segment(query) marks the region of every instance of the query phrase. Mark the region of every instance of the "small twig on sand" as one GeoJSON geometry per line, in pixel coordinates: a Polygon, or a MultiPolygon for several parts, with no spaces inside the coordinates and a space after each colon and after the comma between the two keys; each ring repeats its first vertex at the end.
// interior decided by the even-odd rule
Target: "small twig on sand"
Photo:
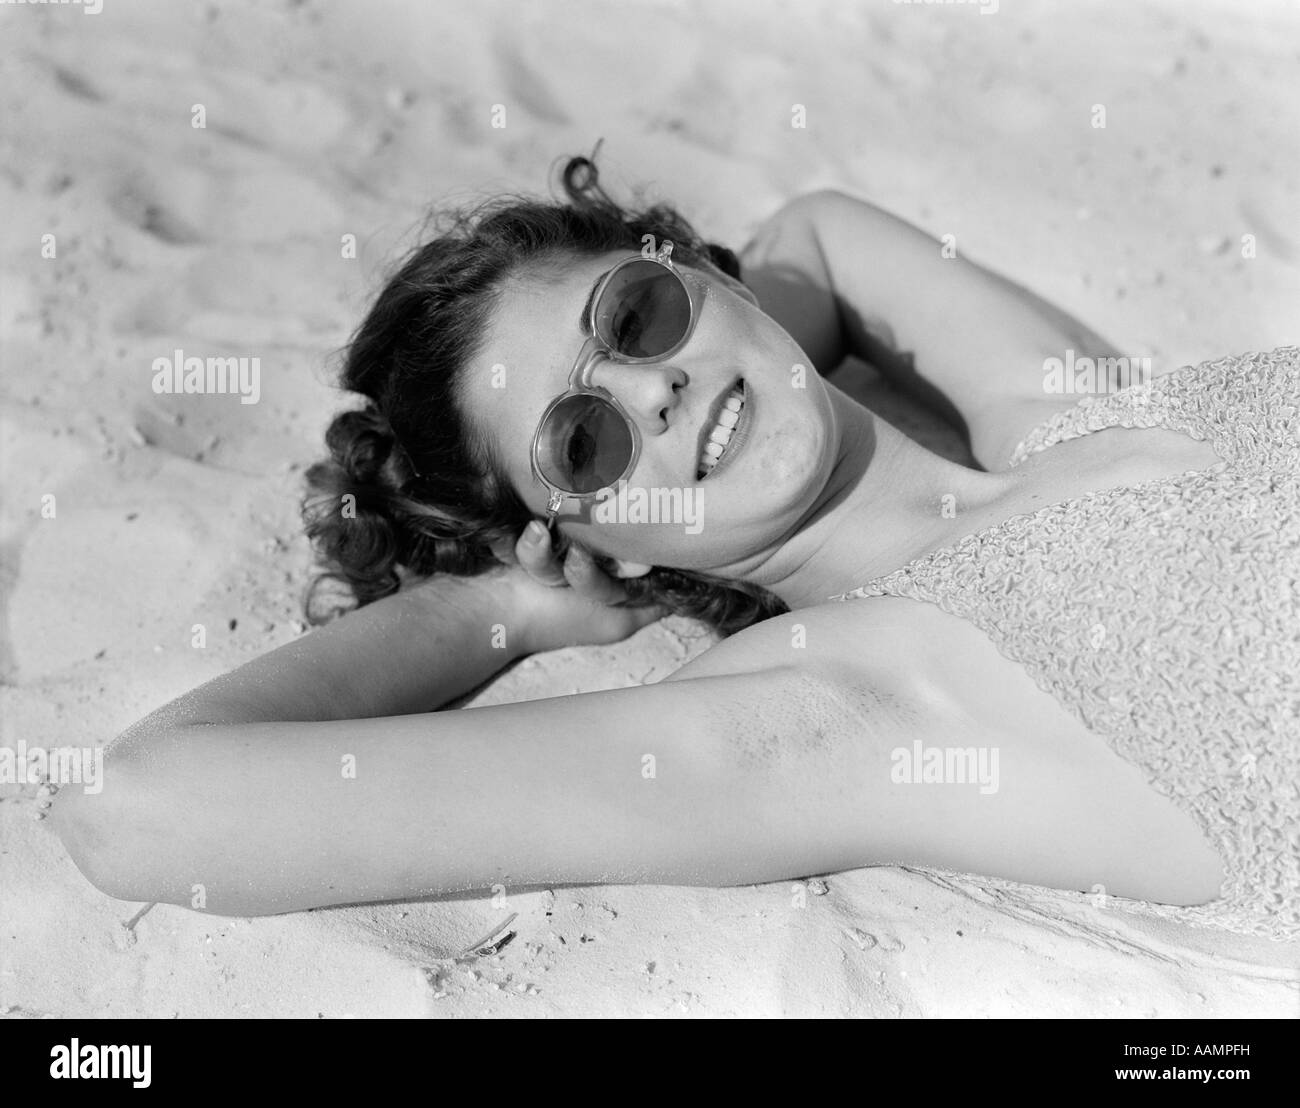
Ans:
{"type": "Polygon", "coordinates": [[[128,931],[133,931],[140,919],[156,906],[157,902],[152,902],[147,904],[138,911],[128,920],[123,922],[123,927],[128,931]]]}
{"type": "Polygon", "coordinates": [[[457,958],[465,958],[471,955],[488,956],[494,953],[513,936],[513,932],[508,931],[510,924],[517,918],[518,912],[510,914],[506,919],[485,934],[477,941],[468,945],[457,958]]]}

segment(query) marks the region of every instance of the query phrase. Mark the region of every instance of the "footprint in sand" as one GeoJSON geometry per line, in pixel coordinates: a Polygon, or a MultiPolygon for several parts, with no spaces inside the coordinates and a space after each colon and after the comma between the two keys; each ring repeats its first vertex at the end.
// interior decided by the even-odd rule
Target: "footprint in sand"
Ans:
{"type": "Polygon", "coordinates": [[[54,65],[54,75],[56,82],[60,88],[74,97],[93,102],[103,102],[106,98],[94,85],[81,75],[61,66],[54,65]]]}
{"type": "Polygon", "coordinates": [[[571,121],[570,116],[552,92],[549,84],[534,70],[505,38],[501,37],[496,42],[494,52],[507,75],[507,105],[516,105],[537,120],[566,127],[571,121]]]}
{"type": "Polygon", "coordinates": [[[171,210],[141,181],[131,180],[122,185],[108,198],[108,207],[122,220],[167,244],[180,246],[191,245],[203,241],[202,236],[184,219],[171,210]]]}
{"type": "Polygon", "coordinates": [[[316,159],[333,144],[346,137],[349,129],[358,123],[348,105],[335,91],[321,85],[287,77],[269,78],[259,74],[233,71],[222,73],[205,73],[203,79],[208,91],[199,98],[206,103],[208,130],[255,150],[316,159]]]}

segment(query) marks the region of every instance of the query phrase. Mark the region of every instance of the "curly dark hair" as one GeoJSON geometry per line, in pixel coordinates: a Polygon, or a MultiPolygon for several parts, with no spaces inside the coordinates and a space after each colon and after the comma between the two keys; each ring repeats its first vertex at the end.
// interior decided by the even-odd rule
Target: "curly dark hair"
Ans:
{"type": "MultiPolygon", "coordinates": [[[[663,204],[625,211],[600,188],[593,156],[569,158],[561,176],[567,202],[553,203],[517,196],[499,197],[473,208],[443,214],[444,231],[405,257],[346,348],[339,386],[366,398],[365,407],[336,415],[324,436],[331,457],[309,467],[302,516],[324,570],[313,582],[305,601],[306,618],[314,625],[395,592],[408,577],[447,573],[473,576],[499,564],[490,545],[503,537],[513,540],[534,516],[507,481],[490,445],[477,435],[457,400],[457,379],[476,353],[503,282],[524,265],[567,256],[597,256],[613,250],[641,248],[646,234],[674,242],[674,258],[691,265],[704,259],[739,280],[740,264],[731,250],[705,241],[673,207],[663,204]],[[343,597],[324,610],[316,603],[327,580],[346,586],[343,597]]],[[[626,581],[628,606],[662,605],[671,612],[703,620],[724,636],[789,609],[778,598],[759,586],[666,567],[655,567],[645,576],[626,581]]],[[[614,559],[596,555],[596,564],[610,572],[614,559]]],[[[562,554],[567,540],[559,532],[556,547],[562,554]]]]}

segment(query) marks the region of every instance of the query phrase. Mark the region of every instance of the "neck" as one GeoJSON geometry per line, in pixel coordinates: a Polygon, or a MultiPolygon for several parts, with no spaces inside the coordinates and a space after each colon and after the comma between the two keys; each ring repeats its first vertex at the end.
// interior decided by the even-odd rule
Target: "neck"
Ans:
{"type": "Polygon", "coordinates": [[[828,383],[838,424],[838,453],[832,474],[819,498],[784,538],[746,564],[732,567],[739,577],[769,589],[793,610],[823,604],[830,596],[851,590],[965,534],[946,507],[960,505],[963,518],[996,499],[1005,488],[1005,478],[953,463],[927,450],[828,383]]]}

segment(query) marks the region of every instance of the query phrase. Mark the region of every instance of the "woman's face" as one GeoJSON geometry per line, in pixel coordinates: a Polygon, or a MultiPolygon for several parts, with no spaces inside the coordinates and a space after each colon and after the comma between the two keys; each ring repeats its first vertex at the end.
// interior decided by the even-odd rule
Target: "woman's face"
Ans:
{"type": "MultiPolygon", "coordinates": [[[[589,549],[630,563],[715,572],[779,544],[812,505],[832,473],[837,445],[832,405],[824,383],[790,335],[758,307],[750,291],[713,268],[677,267],[708,284],[694,331],[686,345],[666,361],[630,365],[599,358],[588,380],[614,395],[640,431],[641,450],[624,495],[598,501],[566,499],[558,517],[565,534],[589,549]],[[743,379],[745,398],[739,421],[716,469],[699,478],[702,444],[708,441],[737,379],[743,379]]],[[[583,311],[595,282],[634,251],[624,251],[531,271],[505,282],[480,354],[465,375],[461,397],[471,421],[491,441],[517,493],[538,517],[545,518],[549,490],[532,476],[531,445],[541,416],[553,399],[565,392],[585,336],[583,311]]]]}

